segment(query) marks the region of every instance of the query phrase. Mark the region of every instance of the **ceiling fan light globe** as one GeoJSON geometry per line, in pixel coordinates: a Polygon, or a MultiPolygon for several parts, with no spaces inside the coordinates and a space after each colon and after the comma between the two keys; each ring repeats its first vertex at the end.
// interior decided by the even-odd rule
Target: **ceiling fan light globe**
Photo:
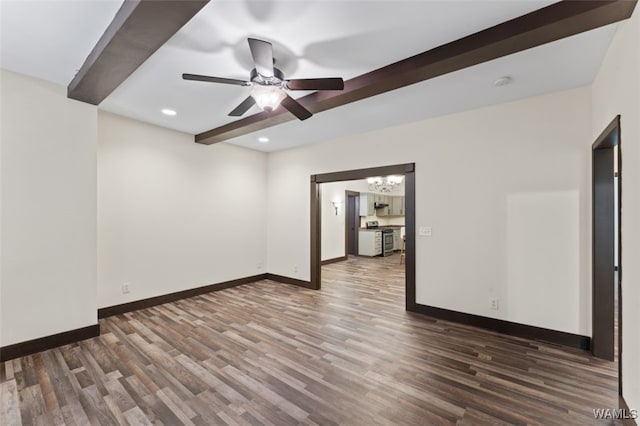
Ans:
{"type": "Polygon", "coordinates": [[[285,97],[286,95],[280,87],[276,86],[265,86],[257,84],[254,84],[251,95],[255,100],[258,106],[265,111],[270,112],[277,108],[280,103],[285,97]]]}

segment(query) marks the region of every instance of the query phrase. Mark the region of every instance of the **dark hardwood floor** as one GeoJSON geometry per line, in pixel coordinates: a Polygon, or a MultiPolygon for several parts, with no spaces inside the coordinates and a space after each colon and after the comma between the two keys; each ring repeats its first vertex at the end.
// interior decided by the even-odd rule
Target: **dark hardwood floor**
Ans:
{"type": "Polygon", "coordinates": [[[314,291],[266,280],[101,320],[102,336],[0,364],[1,424],[130,424],[134,425],[155,424],[275,424],[361,425],[522,424],[559,425],[608,424],[594,419],[593,408],[615,408],[617,403],[616,366],[581,351],[503,335],[404,312],[404,272],[397,255],[387,258],[355,258],[323,267],[322,291],[314,291]]]}

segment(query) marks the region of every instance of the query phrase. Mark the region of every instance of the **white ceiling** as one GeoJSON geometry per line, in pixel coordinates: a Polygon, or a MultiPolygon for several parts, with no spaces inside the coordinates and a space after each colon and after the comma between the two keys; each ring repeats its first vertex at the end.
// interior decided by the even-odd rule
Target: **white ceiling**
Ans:
{"type": "Polygon", "coordinates": [[[0,67],[65,86],[69,84],[113,18],[123,2],[122,0],[95,0],[89,1],[67,0],[0,0],[0,67]]]}
{"type": "MultiPolygon", "coordinates": [[[[196,134],[235,120],[226,115],[249,94],[246,87],[186,81],[181,80],[182,72],[246,79],[252,64],[246,39],[250,36],[273,41],[277,65],[289,78],[340,77],[348,79],[548,5],[554,1],[497,0],[449,1],[245,1],[213,0],[100,105],[101,109],[188,133],[196,134]],[[175,109],[178,114],[172,118],[161,114],[163,108],[175,109]]],[[[265,151],[273,151],[331,138],[584,85],[592,81],[615,30],[614,25],[546,45],[318,114],[303,122],[295,121],[234,139],[230,143],[265,151]],[[508,74],[515,79],[512,85],[496,88],[492,84],[495,78],[508,74]],[[264,145],[257,141],[258,136],[267,136],[272,140],[264,145]]],[[[122,1],[14,1],[0,0],[2,67],[67,86],[119,7],[122,1]]],[[[255,106],[247,115],[258,112],[255,106]]],[[[295,98],[305,93],[295,92],[295,98]]]]}
{"type": "Polygon", "coordinates": [[[370,131],[444,115],[587,85],[593,81],[616,28],[615,24],[595,30],[442,76],[323,112],[303,122],[296,120],[254,133],[231,139],[230,143],[253,149],[270,152],[344,136],[370,131]],[[512,76],[513,82],[507,86],[495,87],[492,83],[501,76],[512,76]],[[270,138],[268,143],[261,143],[256,139],[260,136],[270,138]]]}

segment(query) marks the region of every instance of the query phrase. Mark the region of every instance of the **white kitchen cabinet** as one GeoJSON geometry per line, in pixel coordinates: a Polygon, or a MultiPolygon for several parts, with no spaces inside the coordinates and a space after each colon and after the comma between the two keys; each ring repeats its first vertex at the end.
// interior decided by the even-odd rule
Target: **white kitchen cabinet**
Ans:
{"type": "Polygon", "coordinates": [[[382,254],[382,231],[361,230],[359,231],[358,250],[358,254],[365,256],[376,256],[382,254]]]}
{"type": "Polygon", "coordinates": [[[389,199],[389,214],[390,216],[394,216],[398,214],[396,208],[398,196],[390,196],[389,199]]]}
{"type": "Polygon", "coordinates": [[[380,217],[389,216],[405,216],[405,211],[404,205],[405,203],[405,196],[398,196],[386,195],[378,193],[360,193],[360,216],[376,216],[380,217]],[[374,207],[374,203],[378,203],[387,204],[387,207],[375,209],[374,207]]]}
{"type": "Polygon", "coordinates": [[[376,209],[377,216],[404,216],[404,196],[385,196],[380,198],[381,201],[378,201],[388,205],[387,207],[376,209]]]}
{"type": "Polygon", "coordinates": [[[374,202],[375,202],[374,194],[368,193],[360,193],[360,200],[359,207],[360,211],[359,216],[375,216],[374,202]]]}
{"type": "Polygon", "coordinates": [[[403,196],[395,196],[392,201],[391,210],[391,215],[398,216],[404,216],[405,214],[404,209],[405,197],[403,196]]]}

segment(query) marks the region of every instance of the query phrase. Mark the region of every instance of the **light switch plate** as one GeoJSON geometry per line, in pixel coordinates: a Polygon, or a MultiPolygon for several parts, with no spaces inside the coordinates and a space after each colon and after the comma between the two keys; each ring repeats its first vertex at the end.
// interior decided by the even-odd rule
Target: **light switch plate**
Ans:
{"type": "Polygon", "coordinates": [[[432,236],[432,229],[431,227],[421,226],[419,229],[419,235],[422,236],[432,236]]]}

